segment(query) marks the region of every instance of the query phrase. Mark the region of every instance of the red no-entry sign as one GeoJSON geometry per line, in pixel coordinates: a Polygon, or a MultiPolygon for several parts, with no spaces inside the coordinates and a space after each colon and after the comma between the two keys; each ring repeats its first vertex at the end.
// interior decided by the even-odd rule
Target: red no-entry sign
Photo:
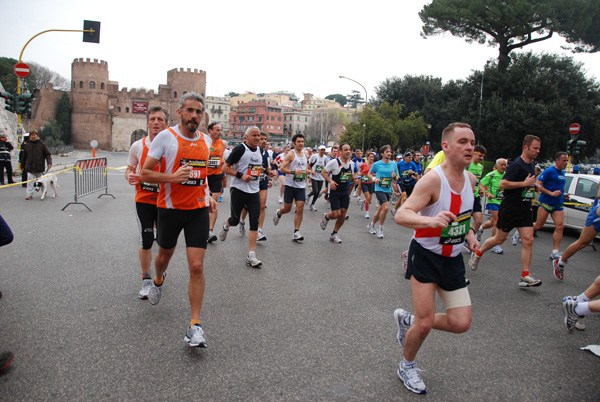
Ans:
{"type": "Polygon", "coordinates": [[[570,134],[573,135],[578,134],[580,130],[580,125],[576,123],[573,123],[569,128],[570,134]]]}
{"type": "Polygon", "coordinates": [[[28,65],[24,63],[19,63],[15,65],[14,70],[15,74],[20,77],[23,78],[27,77],[30,73],[30,69],[28,65]]]}

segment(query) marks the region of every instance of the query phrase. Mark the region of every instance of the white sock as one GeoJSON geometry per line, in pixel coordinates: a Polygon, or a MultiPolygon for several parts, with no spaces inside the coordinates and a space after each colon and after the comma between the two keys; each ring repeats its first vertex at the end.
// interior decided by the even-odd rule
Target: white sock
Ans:
{"type": "Polygon", "coordinates": [[[562,267],[566,266],[565,265],[565,263],[562,258],[562,257],[561,257],[558,262],[558,265],[562,267]]]}
{"type": "Polygon", "coordinates": [[[575,308],[575,313],[580,316],[582,317],[587,315],[591,313],[591,311],[589,307],[589,302],[579,302],[575,308]]]}
{"type": "Polygon", "coordinates": [[[577,301],[580,302],[589,302],[590,300],[585,294],[585,293],[580,294],[582,295],[577,296],[577,301]]]}
{"type": "Polygon", "coordinates": [[[250,258],[255,257],[255,251],[249,251],[248,256],[250,258]]]}
{"type": "Polygon", "coordinates": [[[552,254],[558,254],[559,250],[552,250],[552,254]]]}

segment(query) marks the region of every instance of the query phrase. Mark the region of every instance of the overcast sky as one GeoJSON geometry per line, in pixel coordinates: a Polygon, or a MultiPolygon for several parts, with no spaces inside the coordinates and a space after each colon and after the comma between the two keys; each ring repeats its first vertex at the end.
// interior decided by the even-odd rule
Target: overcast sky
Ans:
{"type": "MultiPolygon", "coordinates": [[[[261,92],[284,91],[294,92],[300,97],[307,92],[322,97],[337,93],[346,95],[355,89],[363,92],[362,88],[353,82],[338,78],[343,75],[358,81],[367,89],[369,98],[375,96],[375,88],[388,77],[425,74],[446,80],[466,78],[472,70],[481,69],[488,59],[497,57],[497,50],[484,45],[470,44],[448,35],[423,39],[420,35],[422,24],[417,13],[430,1],[412,0],[376,0],[366,1],[309,0],[294,2],[265,0],[245,1],[232,0],[175,2],[150,0],[144,1],[115,0],[95,1],[67,0],[0,0],[2,14],[0,56],[18,58],[25,43],[35,34],[48,29],[83,29],[83,19],[101,21],[101,44],[82,43],[82,33],[49,32],[36,38],[26,47],[22,61],[34,61],[70,79],[72,59],[81,57],[108,61],[110,79],[119,82],[120,87],[158,89],[159,84],[166,84],[166,72],[173,68],[195,68],[207,71],[207,96],[221,96],[229,92],[261,92]]],[[[600,76],[600,54],[573,55],[576,60],[583,62],[589,76],[600,76]]],[[[570,54],[560,49],[563,40],[558,38],[525,48],[538,52],[544,51],[570,54]]]]}

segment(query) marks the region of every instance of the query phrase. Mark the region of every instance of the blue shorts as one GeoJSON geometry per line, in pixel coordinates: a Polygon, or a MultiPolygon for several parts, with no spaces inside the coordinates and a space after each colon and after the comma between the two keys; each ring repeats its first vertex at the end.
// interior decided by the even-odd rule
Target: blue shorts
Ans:
{"type": "Polygon", "coordinates": [[[562,204],[551,205],[543,203],[539,203],[539,207],[540,206],[549,213],[557,212],[565,210],[564,209],[562,204]]]}
{"type": "Polygon", "coordinates": [[[332,211],[340,210],[343,209],[347,210],[349,206],[350,200],[350,195],[346,192],[340,193],[333,191],[329,195],[330,206],[332,211]]]}
{"type": "Polygon", "coordinates": [[[269,180],[267,179],[265,180],[263,180],[259,181],[259,190],[268,190],[269,186],[268,188],[269,180]]]}
{"type": "Polygon", "coordinates": [[[597,206],[591,210],[588,215],[586,221],[585,226],[593,226],[594,229],[598,232],[600,232],[600,215],[599,217],[597,213],[598,209],[598,206],[597,206]]]}
{"type": "Polygon", "coordinates": [[[284,203],[289,204],[293,203],[294,199],[296,202],[300,201],[305,202],[306,198],[305,193],[305,188],[298,188],[285,185],[284,188],[284,203]]]}
{"type": "Polygon", "coordinates": [[[490,210],[491,211],[498,211],[499,209],[499,204],[490,203],[486,203],[486,209],[490,210]]]}

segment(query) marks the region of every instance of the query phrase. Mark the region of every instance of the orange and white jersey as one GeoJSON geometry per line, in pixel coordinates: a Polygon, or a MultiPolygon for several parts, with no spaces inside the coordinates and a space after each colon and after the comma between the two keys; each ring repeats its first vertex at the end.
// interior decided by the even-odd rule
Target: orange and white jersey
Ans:
{"type": "MultiPolygon", "coordinates": [[[[149,137],[145,137],[135,142],[134,142],[130,148],[128,161],[127,163],[129,166],[136,167],[135,172],[139,174],[142,166],[144,165],[149,149],[151,142],[149,137]]],[[[139,181],[136,185],[136,191],[135,202],[146,203],[156,205],[160,186],[160,184],[150,183],[139,181]]],[[[159,165],[157,164],[154,169],[155,171],[159,171],[159,165]]]]}
{"type": "Polygon", "coordinates": [[[208,164],[208,175],[218,175],[222,173],[222,167],[224,148],[223,140],[219,139],[214,143],[210,146],[210,152],[208,164]]]}
{"type": "Polygon", "coordinates": [[[460,254],[464,242],[470,228],[470,221],[473,209],[474,197],[468,171],[464,171],[464,186],[460,193],[457,193],[452,190],[439,164],[428,174],[438,174],[441,181],[439,198],[437,202],[422,209],[418,214],[424,216],[435,216],[442,211],[449,211],[456,215],[457,219],[449,224],[447,228],[431,228],[415,229],[414,239],[422,246],[428,250],[436,254],[448,257],[455,257],[460,254]]]}
{"type": "Polygon", "coordinates": [[[152,142],[148,155],[161,161],[160,172],[172,174],[183,165],[188,164],[192,169],[189,179],[182,183],[161,183],[157,206],[161,208],[188,210],[209,207],[208,197],[209,193],[207,178],[209,151],[211,140],[209,136],[196,130],[196,138],[190,139],[182,135],[178,126],[173,126],[159,133],[152,142]]]}

